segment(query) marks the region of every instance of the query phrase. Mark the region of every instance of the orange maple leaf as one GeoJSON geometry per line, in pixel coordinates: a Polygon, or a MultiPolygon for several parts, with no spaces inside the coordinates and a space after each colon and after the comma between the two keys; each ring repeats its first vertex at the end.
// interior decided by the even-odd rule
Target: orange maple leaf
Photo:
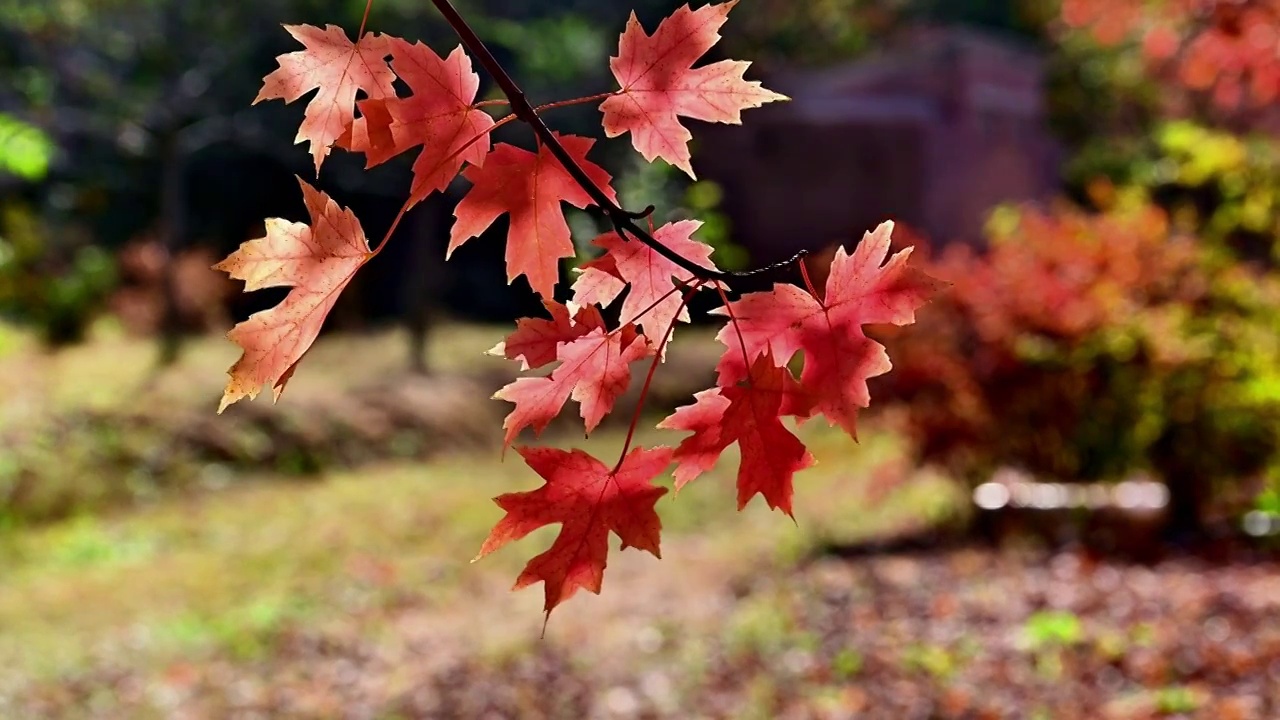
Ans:
{"type": "MultiPolygon", "coordinates": [[[[446,258],[469,239],[480,234],[504,213],[509,213],[510,219],[505,256],[509,283],[520,275],[525,275],[532,289],[544,298],[551,298],[559,276],[559,260],[577,254],[560,203],[565,202],[581,209],[593,204],[589,195],[574,180],[543,144],[535,153],[501,142],[494,147],[483,166],[469,166],[462,174],[474,184],[454,210],[456,221],[452,229],[446,258]]],[[[616,199],[609,173],[585,158],[595,139],[578,136],[556,134],[565,149],[610,200],[616,199]]]]}
{"type": "Polygon", "coordinates": [[[631,379],[630,364],[651,354],[654,350],[646,337],[636,331],[634,325],[627,325],[611,332],[602,327],[595,327],[578,337],[556,343],[556,357],[561,363],[548,376],[520,378],[500,389],[493,397],[515,403],[515,407],[504,420],[505,442],[508,446],[524,427],[532,426],[539,435],[559,413],[566,402],[571,398],[578,402],[587,433],[591,433],[611,410],[618,397],[626,391],[631,379]]]}
{"type": "Polygon", "coordinates": [[[340,146],[366,154],[367,167],[372,167],[421,144],[423,148],[413,166],[414,179],[410,191],[410,205],[419,202],[432,193],[446,188],[466,162],[481,166],[490,148],[488,132],[496,124],[491,116],[473,105],[480,80],[462,46],[456,47],[447,58],[442,58],[421,42],[411,44],[399,38],[390,38],[391,67],[413,92],[410,97],[362,100],[359,104],[362,115],[338,142],[340,146]]]}
{"type": "Polygon", "coordinates": [[[743,79],[750,62],[725,60],[694,69],[691,65],[721,39],[718,32],[737,0],[692,9],[686,4],[660,23],[652,36],[647,35],[633,12],[620,39],[619,55],[611,58],[610,67],[622,90],[602,102],[604,133],[611,138],[631,131],[633,145],[648,162],[660,157],[696,179],[690,164],[688,142],[693,136],[679,121],[680,116],[711,122],[741,124],[741,110],[790,98],[763,88],[760,82],[743,79]]]}
{"type": "Polygon", "coordinates": [[[234,327],[226,336],[245,350],[229,371],[229,378],[218,412],[244,397],[254,399],[264,384],[272,383],[274,400],[278,400],[297,363],[315,341],[325,318],[354,274],[372,255],[364,233],[353,213],[298,177],[311,220],[310,225],[274,218],[266,219],[266,236],[245,242],[228,257],[213,267],[245,282],[245,292],[279,285],[293,288],[278,306],[256,313],[234,327]]]}
{"type": "Polygon", "coordinates": [[[804,392],[814,400],[814,409],[856,438],[856,412],[870,403],[867,379],[888,372],[892,366],[883,346],[867,337],[861,327],[866,324],[913,324],[914,314],[943,284],[907,264],[911,247],[896,253],[885,262],[890,246],[893,223],[889,220],[866,234],[851,256],[840,247],[832,260],[824,294],[821,299],[794,285],[776,284],[772,291],[748,293],[727,308],[717,308],[713,313],[732,316],[736,321],[722,329],[717,337],[727,348],[718,366],[720,386],[730,386],[748,375],[742,347],[752,359],[769,350],[777,364],[785,366],[798,351],[804,350],[804,364],[800,379],[804,392]]]}
{"type": "MultiPolygon", "coordinates": [[[[601,234],[592,243],[606,251],[604,255],[583,265],[582,273],[574,284],[574,302],[578,304],[596,303],[605,308],[630,287],[620,309],[623,319],[634,322],[652,336],[660,336],[677,320],[688,322],[690,317],[681,294],[673,291],[677,286],[675,279],[685,284],[695,279],[691,274],[643,243],[625,239],[616,232],[601,234]]],[[[683,220],[663,225],[653,232],[654,239],[690,261],[709,270],[717,269],[711,261],[712,247],[690,237],[703,223],[696,220],[683,220]]]]}
{"type": "Polygon", "coordinates": [[[595,329],[605,329],[605,323],[598,307],[593,305],[582,306],[571,316],[569,307],[553,300],[544,300],[543,305],[551,315],[551,319],[533,318],[522,318],[517,321],[517,329],[488,351],[489,354],[521,361],[523,371],[546,365],[556,360],[559,346],[577,339],[595,329]]]}
{"type": "Polygon", "coordinates": [[[718,388],[696,393],[694,404],[682,407],[659,424],[657,428],[689,431],[693,433],[676,448],[674,458],[678,464],[675,474],[675,485],[677,489],[713,467],[727,446],[736,442],[741,450],[737,481],[739,511],[757,494],[761,494],[770,508],[792,515],[793,477],[796,472],[814,464],[814,459],[800,440],[783,425],[780,418],[798,391],[796,381],[787,368],[777,366],[767,351],[756,358],[745,381],[734,386],[718,388]]]}
{"type": "Polygon", "coordinates": [[[308,25],[284,25],[285,29],[307,49],[278,56],[279,68],[264,77],[262,88],[253,103],[278,98],[290,103],[312,90],[319,89],[307,106],[295,142],[309,141],[317,174],[332,145],[353,122],[356,92],[362,90],[370,98],[386,99],[395,96],[393,82],[396,76],[384,60],[390,51],[389,37],[367,33],[354,45],[340,27],[327,24],[324,30],[308,25]]]}
{"type": "Polygon", "coordinates": [[[530,560],[512,588],[517,590],[537,582],[544,582],[546,615],[581,588],[599,595],[607,562],[609,531],[621,537],[621,548],[636,547],[659,557],[661,523],[654,506],[668,489],[652,485],[652,480],[670,464],[673,451],[666,447],[631,450],[615,472],[582,450],[517,447],[527,464],[547,482],[534,491],[503,494],[494,500],[507,513],[492,530],[475,559],[480,558],[546,525],[560,523],[562,529],[549,549],[530,560]]]}

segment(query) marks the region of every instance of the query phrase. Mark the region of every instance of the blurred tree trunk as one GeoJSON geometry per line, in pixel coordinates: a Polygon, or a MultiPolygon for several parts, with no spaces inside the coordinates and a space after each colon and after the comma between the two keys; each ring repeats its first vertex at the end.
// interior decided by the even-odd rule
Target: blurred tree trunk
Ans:
{"type": "Polygon", "coordinates": [[[1165,536],[1168,541],[1179,544],[1192,543],[1204,538],[1206,529],[1205,518],[1211,498],[1210,471],[1201,458],[1201,441],[1210,437],[1205,428],[1183,423],[1172,423],[1153,447],[1154,468],[1164,480],[1169,493],[1165,536]]]}
{"type": "Polygon", "coordinates": [[[1165,480],[1169,493],[1168,517],[1165,534],[1169,540],[1179,543],[1196,540],[1202,537],[1205,531],[1204,511],[1208,502],[1208,484],[1206,480],[1196,477],[1189,473],[1183,472],[1177,474],[1166,476],[1165,480]]]}
{"type": "Polygon", "coordinates": [[[418,211],[409,217],[410,227],[409,271],[403,286],[406,328],[408,332],[408,364],[413,373],[430,374],[429,343],[431,332],[437,324],[439,312],[439,300],[443,295],[446,278],[444,264],[440,218],[442,203],[438,201],[419,206],[418,211]]]}
{"type": "Polygon", "coordinates": [[[184,160],[179,132],[170,132],[165,139],[164,169],[162,175],[161,202],[161,216],[164,251],[164,264],[162,285],[163,309],[160,331],[157,366],[161,368],[172,366],[180,356],[182,340],[182,323],[176,275],[177,257],[184,243],[184,160]]]}

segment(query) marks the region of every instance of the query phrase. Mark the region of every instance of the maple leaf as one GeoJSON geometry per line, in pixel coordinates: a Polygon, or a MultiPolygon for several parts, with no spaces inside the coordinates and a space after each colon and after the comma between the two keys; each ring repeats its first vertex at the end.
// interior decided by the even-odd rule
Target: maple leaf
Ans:
{"type": "Polygon", "coordinates": [[[568,307],[553,300],[544,300],[543,305],[551,315],[551,319],[531,318],[522,318],[517,321],[517,329],[488,352],[493,355],[506,357],[511,360],[521,359],[523,371],[540,367],[556,360],[558,345],[578,339],[593,329],[605,329],[605,323],[598,307],[591,305],[582,306],[572,318],[568,307]]]}
{"type": "Polygon", "coordinates": [[[545,584],[544,612],[548,615],[581,587],[599,595],[609,551],[609,531],[622,538],[622,550],[633,546],[662,557],[658,546],[663,524],[653,507],[668,489],[654,486],[653,479],[671,464],[671,447],[634,448],[614,471],[581,450],[564,451],[553,447],[516,447],[527,464],[547,482],[534,491],[506,493],[493,499],[508,514],[495,525],[474,561],[546,525],[561,523],[561,530],[549,549],[528,562],[512,590],[540,582],[545,584]]]}
{"type": "Polygon", "coordinates": [[[493,397],[515,403],[515,407],[504,420],[506,446],[526,427],[532,426],[539,435],[559,413],[564,404],[571,398],[579,403],[586,433],[593,431],[628,386],[631,378],[630,363],[648,356],[653,350],[647,338],[636,331],[634,325],[625,325],[610,333],[602,326],[593,328],[579,337],[557,344],[556,356],[560,363],[548,376],[518,379],[499,390],[493,397]]]}
{"type": "Polygon", "coordinates": [[[310,25],[284,25],[285,29],[307,49],[277,56],[279,67],[263,78],[263,85],[253,104],[270,99],[282,99],[289,104],[312,90],[319,90],[307,106],[294,143],[309,141],[317,174],[332,145],[352,124],[357,91],[362,91],[371,99],[393,98],[395,74],[384,60],[390,51],[390,37],[366,33],[354,45],[340,27],[327,24],[324,30],[310,25]]]}
{"type": "Polygon", "coordinates": [[[227,258],[212,267],[245,282],[245,292],[284,285],[293,288],[278,306],[254,314],[228,332],[227,337],[244,349],[241,356],[228,372],[230,377],[217,412],[244,397],[255,398],[264,384],[272,384],[274,400],[278,400],[297,363],[317,338],[322,323],[353,275],[372,255],[364,233],[353,213],[298,177],[311,220],[310,225],[274,218],[265,220],[266,236],[245,242],[227,258]]]}
{"type": "MultiPolygon", "coordinates": [[[[646,333],[655,336],[664,332],[678,320],[688,323],[690,316],[680,293],[672,292],[678,285],[672,280],[677,277],[682,284],[694,281],[694,276],[640,241],[628,241],[614,231],[595,238],[593,244],[605,250],[604,255],[583,265],[582,273],[574,285],[574,303],[596,303],[607,308],[629,285],[630,289],[622,305],[622,317],[640,325],[646,333]]],[[[664,225],[653,232],[653,238],[681,256],[708,270],[716,269],[710,258],[713,250],[709,245],[692,239],[690,235],[703,225],[699,220],[684,220],[664,225]]]]}
{"type": "Polygon", "coordinates": [[[757,494],[761,494],[770,508],[792,515],[793,477],[797,471],[813,465],[814,459],[800,440],[783,425],[780,418],[789,395],[794,392],[795,379],[787,368],[777,366],[767,350],[755,360],[745,381],[733,386],[712,389],[695,394],[695,404],[682,407],[659,424],[659,428],[693,432],[675,450],[674,459],[678,464],[675,474],[675,485],[677,489],[713,467],[725,449],[736,441],[741,451],[737,480],[737,497],[739,511],[757,494]]]}
{"type": "Polygon", "coordinates": [[[392,70],[412,89],[411,97],[363,100],[359,104],[362,115],[338,142],[341,147],[365,153],[368,167],[372,167],[419,145],[423,148],[413,166],[414,179],[410,191],[410,204],[414,204],[447,187],[465,162],[481,166],[490,149],[489,132],[495,123],[491,116],[473,105],[479,86],[479,78],[462,46],[456,47],[447,58],[442,58],[421,42],[412,43],[393,37],[389,44],[392,70]]]}
{"type": "Polygon", "coordinates": [[[647,35],[633,11],[620,38],[619,54],[609,60],[611,69],[622,90],[601,102],[605,134],[611,138],[631,131],[633,145],[648,162],[660,157],[696,179],[690,164],[688,142],[693,136],[679,121],[680,116],[711,122],[741,124],[741,110],[790,98],[763,88],[760,82],[743,79],[750,62],[725,60],[694,69],[691,65],[720,39],[718,32],[737,0],[691,10],[686,4],[660,22],[652,36],[647,35]]]}
{"type": "Polygon", "coordinates": [[[716,338],[728,347],[719,364],[720,386],[731,385],[748,374],[742,348],[751,359],[768,350],[778,365],[785,365],[801,349],[805,353],[800,381],[805,393],[814,400],[814,409],[856,438],[856,414],[870,404],[867,379],[887,372],[892,366],[882,345],[864,336],[862,324],[913,324],[914,314],[943,284],[907,264],[912,248],[901,250],[884,262],[890,246],[893,223],[889,220],[865,235],[851,256],[840,247],[832,260],[823,299],[793,285],[776,284],[772,291],[746,294],[727,308],[718,308],[711,312],[731,316],[736,320],[722,329],[716,338]]]}
{"type": "Polygon", "coordinates": [[[365,153],[367,162],[366,169],[386,160],[402,151],[396,149],[396,141],[390,125],[394,121],[388,109],[387,100],[382,98],[360,100],[357,105],[361,113],[334,143],[335,146],[351,151],[365,153]]]}
{"type": "Polygon", "coordinates": [[[521,447],[516,449],[546,484],[533,491],[503,494],[494,500],[507,513],[493,529],[477,555],[476,560],[544,526],[560,522],[560,532],[549,549],[530,560],[516,581],[513,590],[543,581],[545,594],[544,611],[547,615],[581,588],[599,595],[607,562],[609,531],[619,535],[622,549],[633,546],[660,557],[661,522],[655,510],[656,501],[668,491],[651,483],[671,462],[671,448],[633,449],[614,471],[584,451],[521,447]]]}
{"type": "MultiPolygon", "coordinates": [[[[564,202],[583,209],[594,202],[543,144],[535,153],[504,143],[495,146],[482,167],[470,166],[462,174],[474,185],[454,209],[456,221],[452,229],[446,258],[469,239],[479,235],[504,213],[511,215],[505,255],[509,284],[519,275],[525,275],[532,289],[544,298],[551,298],[559,276],[559,260],[577,254],[560,203],[564,202]]],[[[609,173],[585,158],[595,139],[577,136],[555,134],[566,151],[611,201],[616,199],[609,173]]]]}

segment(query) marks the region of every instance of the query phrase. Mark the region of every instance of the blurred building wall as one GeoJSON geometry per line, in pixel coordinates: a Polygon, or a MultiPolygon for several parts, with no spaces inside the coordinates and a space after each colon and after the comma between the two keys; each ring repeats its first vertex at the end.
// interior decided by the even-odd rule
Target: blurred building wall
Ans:
{"type": "Polygon", "coordinates": [[[1061,152],[1048,131],[1043,100],[1043,61],[1036,52],[1005,40],[961,28],[913,27],[876,56],[844,65],[817,70],[777,70],[765,77],[765,85],[793,99],[752,111],[743,126],[705,125],[696,129],[695,170],[725,187],[725,210],[733,223],[735,241],[747,247],[756,263],[780,259],[803,247],[814,248],[861,237],[862,232],[889,218],[904,222],[926,233],[935,242],[978,241],[987,211],[1000,201],[1048,198],[1058,189],[1061,152]]]}

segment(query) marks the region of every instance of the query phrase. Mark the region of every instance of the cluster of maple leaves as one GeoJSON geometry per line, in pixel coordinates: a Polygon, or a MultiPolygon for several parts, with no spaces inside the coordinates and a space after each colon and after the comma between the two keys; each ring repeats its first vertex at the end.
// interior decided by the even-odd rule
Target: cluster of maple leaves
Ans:
{"type": "Polygon", "coordinates": [[[1098,41],[1112,46],[1133,37],[1139,37],[1145,57],[1155,65],[1169,67],[1182,84],[1191,90],[1209,92],[1214,102],[1222,108],[1233,109],[1243,105],[1264,106],[1275,102],[1280,95],[1280,0],[1165,0],[1153,3],[1145,0],[1063,0],[1062,18],[1069,27],[1089,28],[1098,41]]]}
{"type": "MultiPolygon", "coordinates": [[[[618,462],[610,466],[580,450],[519,446],[521,458],[546,482],[537,490],[502,495],[495,500],[506,512],[478,553],[481,557],[543,526],[559,523],[562,529],[550,548],[528,562],[515,587],[544,582],[546,614],[580,588],[600,592],[611,531],[623,544],[659,555],[660,522],[654,504],[668,491],[653,481],[674,463],[676,489],[711,468],[730,445],[739,446],[738,507],[760,493],[769,506],[791,514],[793,475],[815,460],[782,420],[823,416],[855,437],[856,415],[870,403],[866,380],[891,368],[883,347],[862,334],[864,323],[908,324],[939,284],[907,265],[909,248],[889,257],[891,221],[868,233],[852,254],[836,252],[824,291],[784,284],[731,301],[709,246],[693,238],[701,223],[688,219],[651,230],[652,244],[611,231],[593,240],[602,253],[582,267],[566,303],[554,299],[560,260],[575,254],[561,203],[585,209],[595,195],[615,200],[610,174],[587,158],[595,139],[551,133],[584,180],[575,178],[544,141],[534,151],[488,140],[491,130],[515,116],[496,120],[475,100],[480,80],[463,45],[443,58],[425,44],[363,32],[354,44],[340,27],[285,26],[306,49],[280,56],[257,98],[293,101],[314,90],[296,140],[309,142],[317,173],[332,147],[364,154],[370,167],[418,149],[405,210],[448,185],[460,173],[472,186],[456,207],[448,254],[505,215],[510,218],[505,254],[509,282],[522,275],[542,299],[549,318],[525,318],[493,352],[521,362],[524,371],[552,366],[548,374],[518,378],[495,395],[515,405],[503,424],[508,447],[524,429],[539,434],[573,399],[589,434],[632,382],[632,363],[648,360],[650,379],[678,322],[690,322],[687,301],[698,289],[715,289],[726,303],[716,311],[730,319],[716,338],[726,346],[716,384],[658,425],[690,434],[676,447],[630,448],[630,433],[618,462]],[[609,328],[600,310],[621,301],[621,323],[609,328]],[[801,351],[804,367],[797,377],[788,367],[801,351]],[[395,94],[396,77],[411,90],[406,97],[395,94]]],[[[251,316],[228,334],[244,351],[232,369],[219,411],[270,384],[277,400],[342,289],[375,254],[354,215],[300,179],[311,223],[267,219],[265,238],[250,240],[216,267],[245,282],[246,292],[275,285],[293,288],[278,306],[251,316]]],[[[606,137],[630,134],[633,147],[649,161],[661,159],[691,175],[689,132],[679,118],[739,124],[741,110],[787,98],[743,78],[749,63],[729,60],[693,67],[719,39],[718,31],[738,0],[698,8],[680,7],[649,35],[632,13],[610,65],[620,89],[580,101],[599,100],[606,137]]]]}

